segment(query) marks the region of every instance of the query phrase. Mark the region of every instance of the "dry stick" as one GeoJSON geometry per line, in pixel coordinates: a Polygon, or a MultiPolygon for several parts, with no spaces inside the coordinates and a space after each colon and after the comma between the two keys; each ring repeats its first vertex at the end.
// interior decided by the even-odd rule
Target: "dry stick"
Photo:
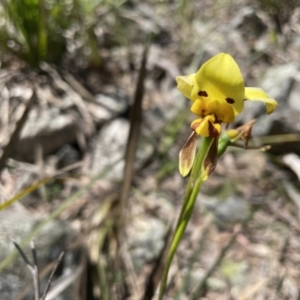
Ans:
{"type": "Polygon", "coordinates": [[[24,111],[21,117],[17,122],[13,133],[12,134],[8,143],[3,149],[3,153],[0,159],[0,174],[4,167],[7,159],[8,159],[17,142],[19,138],[19,136],[24,124],[27,119],[30,109],[32,105],[36,99],[36,96],[35,89],[30,99],[27,103],[24,111]]]}
{"type": "MultiPolygon", "coordinates": [[[[40,143],[35,147],[35,155],[36,165],[37,165],[39,169],[39,174],[38,172],[39,178],[40,179],[41,179],[45,177],[45,173],[44,171],[45,169],[43,157],[43,148],[40,143]]],[[[46,188],[43,184],[38,190],[39,195],[44,202],[48,201],[47,200],[47,193],[46,188]]]]}
{"type": "MultiPolygon", "coordinates": [[[[144,82],[146,75],[146,66],[149,47],[151,43],[147,43],[144,49],[139,73],[135,92],[134,101],[130,113],[130,127],[129,134],[127,142],[125,158],[125,164],[123,178],[119,200],[119,204],[117,214],[115,231],[116,233],[118,250],[120,251],[122,244],[123,235],[124,231],[123,229],[124,225],[124,212],[133,176],[133,168],[136,155],[137,148],[142,120],[142,101],[144,93],[144,82]]],[[[120,255],[116,262],[119,265],[118,259],[122,259],[120,255]]]]}
{"type": "Polygon", "coordinates": [[[120,194],[119,221],[119,229],[122,228],[122,224],[123,220],[122,215],[123,215],[126,202],[132,181],[133,169],[134,162],[139,138],[140,129],[142,122],[142,101],[144,93],[144,82],[146,75],[146,66],[149,47],[150,43],[148,43],[145,47],[143,54],[137,83],[135,92],[134,101],[133,105],[130,112],[130,127],[129,134],[127,142],[125,158],[125,163],[123,181],[120,194]]]}
{"type": "Polygon", "coordinates": [[[8,235],[11,240],[19,252],[21,256],[25,262],[32,275],[33,280],[34,284],[35,298],[35,300],[40,300],[39,278],[39,277],[37,264],[36,266],[35,263],[37,262],[36,260],[36,253],[34,241],[31,242],[32,254],[34,258],[33,257],[34,264],[30,263],[30,262],[26,255],[22,249],[18,244],[16,241],[15,241],[8,235]]]}
{"type": "Polygon", "coordinates": [[[95,103],[95,97],[78,81],[77,80],[71,73],[67,72],[62,72],[62,76],[65,81],[69,84],[72,89],[76,92],[83,98],[89,102],[95,103]]]}
{"type": "Polygon", "coordinates": [[[55,264],[48,280],[47,285],[45,289],[44,293],[41,299],[41,300],[45,300],[48,292],[50,288],[53,278],[54,275],[59,265],[62,260],[63,257],[65,253],[63,250],[59,256],[55,264]]]}
{"type": "MultiPolygon", "coordinates": [[[[33,284],[34,283],[28,283],[25,287],[14,299],[15,300],[24,300],[27,296],[30,291],[31,291],[33,284]]],[[[39,276],[40,280],[46,276],[44,275],[46,275],[52,271],[53,267],[54,266],[56,262],[51,262],[53,263],[49,263],[43,270],[39,272],[39,276]]]]}
{"type": "Polygon", "coordinates": [[[32,275],[33,281],[34,282],[35,300],[45,300],[50,287],[56,270],[64,255],[64,252],[61,253],[58,258],[55,264],[48,280],[46,288],[42,297],[41,299],[40,296],[40,288],[39,275],[38,262],[36,249],[34,240],[31,241],[31,247],[33,259],[33,264],[31,263],[22,249],[16,241],[14,241],[7,231],[6,231],[9,237],[19,252],[21,256],[25,262],[32,275]]]}
{"type": "Polygon", "coordinates": [[[33,265],[33,271],[32,271],[34,283],[35,289],[35,298],[39,300],[40,300],[40,289],[39,274],[38,261],[36,249],[34,240],[32,240],[31,243],[31,248],[32,252],[33,262],[32,267],[33,265]]]}

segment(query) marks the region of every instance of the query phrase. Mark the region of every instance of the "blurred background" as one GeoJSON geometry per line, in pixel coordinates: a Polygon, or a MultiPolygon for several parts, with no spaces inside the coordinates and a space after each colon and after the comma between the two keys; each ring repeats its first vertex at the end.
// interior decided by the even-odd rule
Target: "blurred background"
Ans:
{"type": "Polygon", "coordinates": [[[31,275],[7,234],[20,244],[25,252],[30,254],[29,241],[34,237],[39,259],[41,290],[45,288],[50,273],[61,251],[66,253],[54,276],[47,300],[91,300],[156,299],[155,293],[163,266],[170,233],[180,210],[187,180],[178,173],[178,154],[190,133],[189,125],[194,118],[189,110],[190,104],[176,89],[175,76],[193,73],[208,59],[220,52],[230,53],[240,66],[247,86],[261,87],[279,103],[277,111],[266,117],[264,105],[247,103],[244,111],[229,128],[234,128],[255,118],[252,146],[272,145],[267,152],[230,148],[219,161],[216,170],[201,190],[192,219],[170,270],[168,290],[165,299],[230,299],[247,300],[300,299],[300,113],[300,1],[264,0],[260,1],[154,0],[2,0],[0,4],[0,200],[2,204],[17,194],[17,200],[6,207],[0,205],[0,300],[34,299],[31,275]],[[28,195],[28,187],[34,191],[28,195]]]}

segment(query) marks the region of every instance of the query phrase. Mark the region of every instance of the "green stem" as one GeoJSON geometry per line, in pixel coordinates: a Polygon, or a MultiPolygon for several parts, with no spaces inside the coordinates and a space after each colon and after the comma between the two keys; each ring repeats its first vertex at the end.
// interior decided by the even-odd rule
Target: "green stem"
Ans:
{"type": "Polygon", "coordinates": [[[188,183],[185,196],[184,198],[184,202],[179,216],[177,222],[175,229],[176,232],[176,228],[177,229],[188,204],[195,184],[195,181],[201,176],[202,166],[204,160],[210,147],[213,140],[210,138],[203,138],[202,144],[199,150],[195,159],[195,160],[188,183]]]}
{"type": "Polygon", "coordinates": [[[183,205],[178,219],[173,237],[170,248],[168,254],[166,264],[161,282],[159,294],[159,300],[161,300],[165,292],[167,284],[168,274],[173,258],[176,252],[192,214],[195,203],[201,186],[203,181],[201,174],[202,172],[202,166],[205,158],[213,141],[213,138],[203,138],[202,144],[200,149],[197,154],[189,180],[183,205]]]}

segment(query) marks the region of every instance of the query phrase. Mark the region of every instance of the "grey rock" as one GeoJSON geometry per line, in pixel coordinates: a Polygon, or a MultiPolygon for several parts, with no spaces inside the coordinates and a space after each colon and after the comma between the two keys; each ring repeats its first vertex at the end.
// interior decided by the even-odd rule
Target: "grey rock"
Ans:
{"type": "Polygon", "coordinates": [[[207,209],[211,210],[213,213],[218,224],[232,224],[240,222],[246,220],[249,215],[250,211],[250,207],[246,200],[240,197],[234,195],[229,197],[224,200],[217,198],[209,199],[203,202],[207,209]]]}
{"type": "MultiPolygon", "coordinates": [[[[193,289],[194,287],[199,285],[199,281],[200,283],[203,279],[206,273],[207,272],[203,269],[199,268],[193,268],[191,271],[190,275],[190,279],[187,283],[189,290],[193,289]]],[[[223,290],[226,288],[226,284],[225,280],[219,279],[221,278],[211,276],[211,277],[208,278],[207,283],[209,289],[213,291],[218,291],[223,290]]],[[[189,296],[188,294],[187,297],[189,296]]]]}
{"type": "Polygon", "coordinates": [[[126,96],[124,95],[116,95],[112,96],[101,94],[97,94],[95,97],[95,99],[96,103],[105,108],[109,111],[115,115],[121,114],[122,113],[127,109],[128,109],[129,102],[126,96]]]}
{"type": "Polygon", "coordinates": [[[91,175],[96,175],[101,174],[107,171],[105,178],[109,180],[119,180],[123,177],[124,159],[126,144],[128,136],[129,130],[129,124],[128,120],[124,119],[116,119],[104,126],[103,127],[96,138],[93,151],[90,167],[90,171],[91,175]]]}
{"type": "Polygon", "coordinates": [[[183,97],[177,89],[173,89],[170,93],[170,97],[164,99],[164,101],[157,103],[151,107],[143,113],[143,124],[142,131],[145,136],[148,136],[163,129],[167,122],[171,120],[180,112],[186,109],[186,107],[188,100],[183,97]]]}
{"type": "MultiPolygon", "coordinates": [[[[293,89],[294,83],[294,78],[299,72],[296,66],[292,64],[285,64],[287,65],[276,66],[272,67],[266,72],[261,81],[260,86],[271,98],[275,99],[278,103],[277,111],[280,111],[284,108],[288,106],[289,100],[290,95],[293,89]]],[[[264,104],[255,101],[245,101],[245,108],[243,112],[236,118],[237,122],[245,123],[255,118],[266,118],[266,109],[264,104]]]]}
{"type": "MultiPolygon", "coordinates": [[[[257,105],[257,102],[252,104],[250,100],[246,105],[250,108],[247,112],[245,120],[248,121],[253,118],[257,118],[257,121],[253,127],[252,134],[254,136],[262,136],[288,134],[295,133],[299,133],[300,129],[300,103],[299,99],[300,93],[300,84],[294,79],[299,78],[299,71],[296,65],[292,64],[285,64],[287,65],[277,66],[272,68],[267,71],[262,82],[261,86],[269,95],[271,97],[277,100],[278,104],[277,110],[270,115],[266,116],[265,111],[265,107],[262,105],[257,105]]],[[[282,143],[274,143],[269,151],[270,152],[277,155],[285,154],[291,152],[300,153],[300,142],[289,142],[287,143],[283,141],[282,143]]]]}
{"type": "Polygon", "coordinates": [[[292,89],[294,81],[294,77],[296,77],[299,72],[295,64],[284,64],[286,65],[275,66],[268,69],[264,76],[262,80],[261,86],[264,91],[268,93],[269,96],[277,100],[280,106],[286,104],[292,89]]]}
{"type": "Polygon", "coordinates": [[[34,162],[35,145],[41,145],[45,156],[56,151],[64,145],[76,141],[76,132],[79,128],[74,117],[70,114],[63,114],[60,110],[53,108],[47,110],[43,110],[40,112],[32,111],[29,116],[29,118],[25,124],[24,128],[22,129],[20,139],[11,155],[11,158],[29,162],[34,162]]]}
{"type": "Polygon", "coordinates": [[[228,223],[232,223],[241,222],[247,219],[248,216],[250,211],[249,206],[249,204],[244,200],[239,197],[235,196],[231,196],[223,202],[218,205],[217,206],[214,211],[215,215],[220,221],[228,223]]]}
{"type": "Polygon", "coordinates": [[[129,239],[128,242],[130,248],[130,252],[132,256],[133,262],[136,268],[139,269],[147,263],[151,262],[153,259],[157,258],[164,244],[164,237],[166,232],[166,228],[163,222],[157,218],[148,216],[140,220],[135,220],[133,223],[134,228],[136,228],[135,233],[128,236],[129,239]]]}
{"type": "MultiPolygon", "coordinates": [[[[53,221],[46,225],[35,239],[40,268],[42,269],[45,265],[56,260],[61,251],[65,248],[66,241],[67,241],[66,237],[70,235],[72,231],[65,223],[57,221],[53,221]]],[[[43,217],[38,215],[33,214],[20,205],[18,204],[10,207],[0,212],[1,222],[6,229],[15,241],[19,243],[27,234],[33,230],[37,222],[41,221],[43,217]]],[[[0,272],[0,288],[1,300],[10,300],[15,298],[22,290],[26,285],[32,282],[32,277],[23,260],[18,254],[15,260],[6,268],[0,272]]],[[[3,228],[0,231],[0,261],[3,261],[15,248],[13,244],[8,238],[3,228]]],[[[29,249],[29,245],[22,247],[30,260],[33,260],[29,249]]],[[[34,299],[32,293],[31,296],[25,299],[34,299]]],[[[46,282],[41,282],[44,287],[46,282]]]]}
{"type": "MultiPolygon", "coordinates": [[[[93,152],[90,167],[90,175],[96,175],[106,173],[105,178],[109,180],[118,181],[123,178],[124,160],[130,124],[128,120],[121,118],[112,121],[101,128],[95,140],[93,152]]],[[[154,150],[154,146],[145,139],[141,139],[140,143],[139,143],[134,167],[137,169],[142,166],[145,161],[151,156],[154,150]]]]}
{"type": "Polygon", "coordinates": [[[258,16],[253,8],[254,7],[246,6],[241,9],[240,10],[238,15],[237,13],[230,23],[230,27],[237,28],[239,29],[242,34],[243,35],[247,37],[247,40],[256,39],[263,35],[267,29],[266,25],[263,22],[258,16]]]}
{"type": "Polygon", "coordinates": [[[288,101],[290,108],[297,111],[300,112],[300,81],[295,81],[295,82],[288,101]]]}
{"type": "Polygon", "coordinates": [[[89,111],[95,119],[96,123],[101,124],[106,121],[110,120],[124,113],[128,110],[129,104],[128,98],[123,95],[116,95],[112,96],[101,94],[99,94],[95,96],[95,101],[96,102],[87,104],[89,108],[89,111]]]}

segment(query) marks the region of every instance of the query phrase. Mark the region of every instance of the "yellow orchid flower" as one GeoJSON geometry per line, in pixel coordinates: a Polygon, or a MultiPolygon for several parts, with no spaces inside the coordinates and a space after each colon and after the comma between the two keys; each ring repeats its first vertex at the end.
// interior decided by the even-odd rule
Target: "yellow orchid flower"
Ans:
{"type": "Polygon", "coordinates": [[[199,135],[205,137],[210,137],[217,138],[221,133],[221,123],[230,123],[234,121],[236,116],[244,109],[244,100],[259,101],[266,103],[267,114],[273,113],[277,106],[277,102],[269,97],[261,88],[244,87],[244,81],[240,70],[234,59],[228,54],[220,53],[209,60],[201,67],[197,73],[186,76],[178,76],[176,80],[178,84],[178,88],[184,96],[193,101],[191,108],[192,112],[200,117],[191,124],[191,128],[199,135]]]}
{"type": "MultiPolygon", "coordinates": [[[[243,109],[245,100],[258,101],[265,102],[267,114],[273,113],[277,106],[277,102],[269,97],[261,88],[244,87],[244,81],[240,70],[234,59],[228,54],[220,53],[209,60],[201,67],[197,73],[186,76],[178,76],[176,79],[178,84],[177,88],[181,91],[184,96],[193,101],[191,111],[199,117],[191,123],[191,129],[194,131],[182,149],[179,156],[179,166],[180,172],[184,177],[189,173],[192,167],[195,156],[197,141],[197,135],[204,137],[210,137],[214,139],[213,147],[216,148],[218,143],[218,138],[221,134],[222,128],[222,123],[228,124],[233,122],[235,118],[243,109]]],[[[216,159],[213,155],[217,155],[215,149],[210,150],[211,161],[216,163],[216,159]]],[[[209,169],[213,170],[214,166],[209,169]]]]}

